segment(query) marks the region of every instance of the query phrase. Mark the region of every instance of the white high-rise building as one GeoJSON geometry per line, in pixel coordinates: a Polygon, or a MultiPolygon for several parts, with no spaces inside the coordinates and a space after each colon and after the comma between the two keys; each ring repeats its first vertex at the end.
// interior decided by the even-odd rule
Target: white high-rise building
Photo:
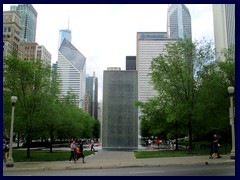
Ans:
{"type": "Polygon", "coordinates": [[[220,54],[222,50],[228,48],[232,45],[235,45],[235,4],[213,4],[213,11],[214,31],[214,36],[215,46],[217,53],[217,60],[221,60],[221,56],[220,54]]]}
{"type": "Polygon", "coordinates": [[[183,39],[185,38],[192,39],[191,22],[191,16],[189,11],[187,7],[183,4],[173,4],[168,8],[167,21],[167,28],[168,38],[178,39],[179,38],[183,39]]]}
{"type": "Polygon", "coordinates": [[[167,37],[167,33],[165,32],[138,32],[137,35],[137,49],[136,64],[136,68],[138,72],[138,101],[146,102],[148,99],[153,97],[157,95],[157,93],[154,89],[153,85],[151,82],[151,74],[150,76],[151,71],[150,69],[151,63],[153,59],[154,58],[159,56],[159,54],[163,53],[166,48],[165,46],[167,43],[176,41],[176,39],[168,39],[167,37]]]}
{"type": "Polygon", "coordinates": [[[64,39],[59,49],[58,54],[57,68],[57,72],[59,76],[60,84],[60,93],[61,97],[67,95],[69,91],[70,92],[74,93],[77,97],[75,100],[76,104],[76,106],[84,110],[85,108],[85,102],[86,80],[86,57],[71,44],[68,40],[64,39]]]}

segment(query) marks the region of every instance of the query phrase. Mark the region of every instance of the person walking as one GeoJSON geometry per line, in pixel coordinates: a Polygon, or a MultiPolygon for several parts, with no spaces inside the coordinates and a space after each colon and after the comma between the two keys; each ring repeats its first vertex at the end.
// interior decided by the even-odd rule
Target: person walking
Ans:
{"type": "Polygon", "coordinates": [[[82,158],[82,162],[85,163],[86,163],[84,160],[85,157],[83,153],[83,144],[82,140],[79,140],[79,147],[78,147],[76,152],[77,154],[77,159],[78,161],[81,157],[82,158]]]}
{"type": "Polygon", "coordinates": [[[73,140],[70,146],[71,150],[71,154],[69,160],[70,162],[73,158],[74,162],[76,162],[75,155],[76,148],[75,141],[73,140]]]}
{"type": "Polygon", "coordinates": [[[146,146],[147,149],[149,145],[149,143],[148,139],[145,140],[146,146]]]}
{"type": "Polygon", "coordinates": [[[91,151],[95,151],[94,144],[94,140],[92,138],[91,143],[91,151]]]}
{"type": "Polygon", "coordinates": [[[213,141],[212,139],[210,154],[209,158],[212,159],[213,159],[214,156],[217,156],[218,159],[221,158],[220,153],[219,155],[218,147],[220,146],[219,141],[219,136],[215,134],[213,136],[213,141]]]}
{"type": "Polygon", "coordinates": [[[158,148],[159,150],[160,148],[160,139],[158,139],[156,140],[158,148]]]}
{"type": "Polygon", "coordinates": [[[9,151],[9,146],[7,141],[4,141],[4,162],[6,162],[8,157],[9,151]]]}

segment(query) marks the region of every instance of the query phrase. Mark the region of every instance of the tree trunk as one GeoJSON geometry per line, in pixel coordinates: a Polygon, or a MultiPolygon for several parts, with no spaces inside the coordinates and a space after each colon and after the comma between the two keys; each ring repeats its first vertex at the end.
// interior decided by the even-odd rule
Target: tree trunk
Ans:
{"type": "Polygon", "coordinates": [[[51,138],[50,143],[50,153],[54,152],[52,151],[53,137],[53,126],[51,124],[50,133],[50,140],[51,138]]]}
{"type": "Polygon", "coordinates": [[[19,148],[20,135],[20,133],[18,133],[17,144],[17,148],[19,148]]]}
{"type": "Polygon", "coordinates": [[[188,115],[188,121],[189,135],[189,150],[190,154],[192,151],[192,126],[191,122],[192,118],[191,120],[192,116],[190,112],[188,115]]]}
{"type": "Polygon", "coordinates": [[[27,158],[30,158],[30,144],[31,146],[30,142],[31,144],[30,137],[30,129],[27,133],[27,158]]]}
{"type": "Polygon", "coordinates": [[[175,124],[175,128],[176,136],[175,135],[176,141],[176,146],[175,150],[179,150],[178,145],[178,122],[176,120],[175,124]]]}

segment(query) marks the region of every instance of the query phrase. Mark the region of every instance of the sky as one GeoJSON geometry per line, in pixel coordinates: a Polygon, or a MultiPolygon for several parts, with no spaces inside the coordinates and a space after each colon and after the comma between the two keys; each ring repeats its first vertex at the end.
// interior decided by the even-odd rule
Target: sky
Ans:
{"type": "MultiPolygon", "coordinates": [[[[126,56],[136,56],[136,36],[137,32],[167,32],[167,16],[168,4],[32,4],[38,13],[37,20],[36,42],[40,45],[44,45],[51,54],[52,56],[52,64],[57,61],[58,50],[59,30],[64,29],[70,29],[72,33],[72,43],[86,58],[86,70],[88,75],[91,76],[95,73],[99,83],[98,96],[98,101],[102,100],[103,84],[103,71],[108,69],[106,67],[119,67],[123,70],[125,70],[126,56]]],[[[205,38],[214,42],[212,4],[185,4],[190,11],[192,23],[192,40],[200,40],[205,38]]],[[[3,4],[3,11],[7,11],[10,10],[10,4],[3,4]]]]}

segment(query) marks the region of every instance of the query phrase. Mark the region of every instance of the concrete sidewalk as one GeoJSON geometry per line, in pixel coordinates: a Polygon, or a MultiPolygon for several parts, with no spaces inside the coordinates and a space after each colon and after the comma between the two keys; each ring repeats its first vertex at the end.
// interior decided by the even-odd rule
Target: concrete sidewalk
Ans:
{"type": "Polygon", "coordinates": [[[149,167],[153,166],[176,165],[182,164],[187,165],[196,164],[209,165],[223,163],[230,163],[235,164],[235,160],[231,160],[229,155],[223,155],[221,159],[211,159],[207,156],[201,156],[179,157],[173,157],[157,158],[135,159],[134,152],[118,151],[106,151],[100,150],[94,155],[87,156],[85,159],[86,163],[83,164],[81,160],[75,163],[72,161],[61,161],[39,162],[15,162],[13,167],[7,167],[3,163],[3,171],[21,171],[21,170],[25,171],[38,170],[42,171],[46,170],[67,169],[92,169],[113,168],[136,167],[149,167]]]}

